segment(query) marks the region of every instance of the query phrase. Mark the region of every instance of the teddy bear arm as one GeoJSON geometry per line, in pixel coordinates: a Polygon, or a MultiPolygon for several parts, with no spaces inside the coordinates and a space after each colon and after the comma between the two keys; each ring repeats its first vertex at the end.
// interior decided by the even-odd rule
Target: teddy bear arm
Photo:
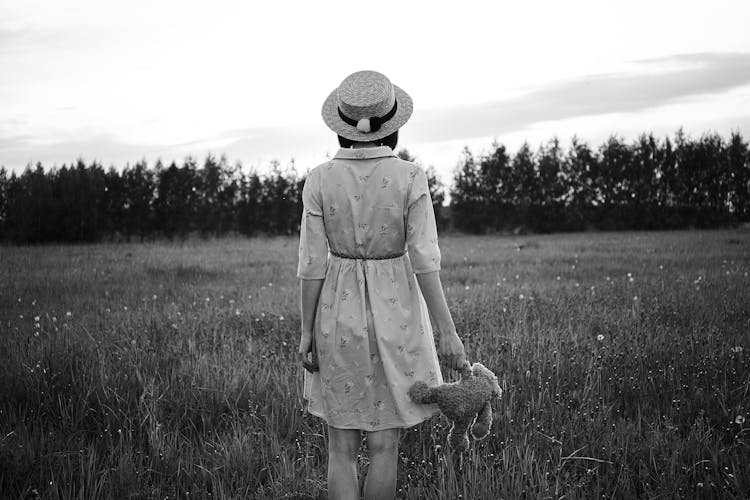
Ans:
{"type": "Polygon", "coordinates": [[[437,395],[437,388],[433,387],[429,387],[426,383],[420,381],[414,384],[409,391],[409,395],[414,402],[420,404],[430,404],[438,402],[436,395],[437,395]]]}

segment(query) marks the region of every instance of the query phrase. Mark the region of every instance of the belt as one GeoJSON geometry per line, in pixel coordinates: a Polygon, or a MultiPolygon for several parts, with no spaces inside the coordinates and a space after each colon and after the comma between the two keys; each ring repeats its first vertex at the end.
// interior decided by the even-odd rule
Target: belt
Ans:
{"type": "Polygon", "coordinates": [[[401,257],[406,254],[406,250],[399,253],[382,256],[373,256],[369,257],[359,256],[352,256],[343,254],[329,249],[329,252],[334,256],[345,259],[358,260],[384,260],[396,258],[401,257]]]}

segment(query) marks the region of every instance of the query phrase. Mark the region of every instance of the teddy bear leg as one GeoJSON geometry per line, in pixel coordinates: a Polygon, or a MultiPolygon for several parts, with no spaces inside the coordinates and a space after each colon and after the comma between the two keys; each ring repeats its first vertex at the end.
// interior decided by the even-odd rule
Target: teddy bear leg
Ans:
{"type": "Polygon", "coordinates": [[[468,449],[469,445],[469,441],[467,433],[470,422],[470,420],[455,420],[448,436],[448,441],[452,449],[458,453],[462,453],[468,449]]]}
{"type": "Polygon", "coordinates": [[[487,401],[478,414],[476,420],[471,429],[472,434],[475,439],[480,440],[486,437],[489,433],[492,421],[492,409],[490,403],[487,401]]]}

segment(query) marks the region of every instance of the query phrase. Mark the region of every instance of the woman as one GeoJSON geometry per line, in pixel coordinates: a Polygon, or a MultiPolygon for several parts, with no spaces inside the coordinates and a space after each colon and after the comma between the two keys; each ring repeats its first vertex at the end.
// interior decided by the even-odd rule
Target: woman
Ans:
{"type": "Polygon", "coordinates": [[[337,134],[341,148],[331,160],[313,169],[305,181],[297,277],[301,279],[301,303],[302,331],[299,353],[306,367],[304,392],[308,411],[326,420],[328,427],[328,486],[331,499],[359,498],[356,461],[363,430],[366,434],[370,466],[365,483],[365,499],[395,497],[399,429],[413,426],[438,413],[436,406],[413,404],[406,391],[418,379],[433,385],[443,383],[437,354],[448,368],[459,369],[466,356],[446,303],[439,276],[440,258],[434,214],[425,173],[421,168],[394,155],[399,129],[411,117],[412,98],[380,73],[362,70],[349,76],[327,97],[322,110],[323,121],[337,134]],[[430,316],[439,334],[439,351],[435,350],[430,316]]]}

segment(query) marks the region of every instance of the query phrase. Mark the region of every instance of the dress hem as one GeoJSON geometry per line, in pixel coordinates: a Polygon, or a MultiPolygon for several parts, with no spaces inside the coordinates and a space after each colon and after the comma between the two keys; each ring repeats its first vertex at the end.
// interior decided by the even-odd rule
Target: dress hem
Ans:
{"type": "Polygon", "coordinates": [[[405,422],[396,425],[395,423],[389,424],[384,424],[377,426],[356,426],[352,425],[346,426],[339,426],[330,423],[328,418],[321,412],[312,411],[308,407],[307,412],[324,420],[328,426],[340,429],[349,430],[359,430],[367,432],[374,432],[389,429],[400,428],[402,429],[409,428],[424,422],[430,419],[434,416],[440,414],[440,410],[438,409],[420,419],[415,420],[413,423],[405,422]]]}

